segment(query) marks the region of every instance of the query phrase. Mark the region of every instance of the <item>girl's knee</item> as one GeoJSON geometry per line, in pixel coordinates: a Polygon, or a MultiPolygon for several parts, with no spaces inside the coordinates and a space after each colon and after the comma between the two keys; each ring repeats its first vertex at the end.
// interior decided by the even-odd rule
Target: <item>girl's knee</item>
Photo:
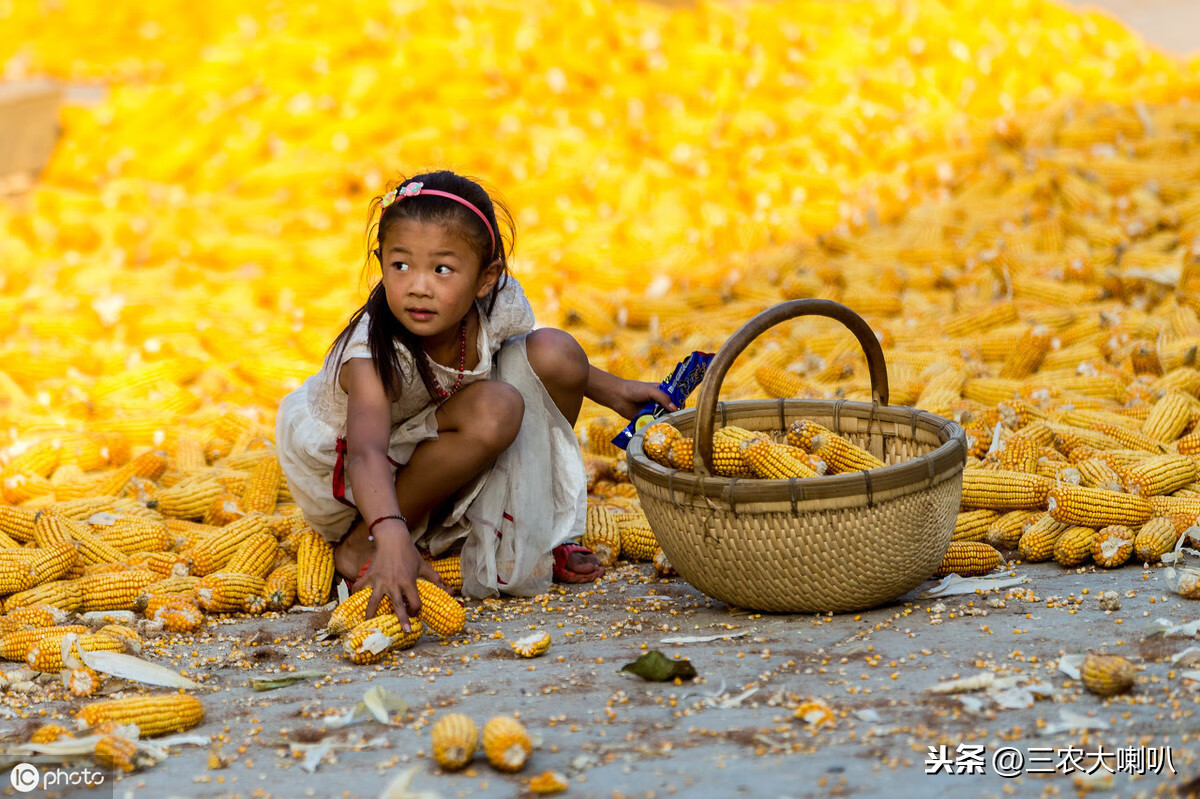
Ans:
{"type": "MultiPolygon", "coordinates": [[[[510,384],[492,380],[486,380],[470,385],[469,401],[464,409],[464,428],[470,431],[471,439],[495,452],[503,451],[514,441],[522,423],[524,411],[524,399],[518,390],[510,384]]],[[[468,398],[464,389],[464,399],[468,398]]]]}
{"type": "Polygon", "coordinates": [[[576,340],[567,332],[551,328],[543,328],[531,332],[526,338],[526,351],[530,365],[544,384],[553,384],[581,389],[586,387],[590,366],[585,352],[576,340]]]}

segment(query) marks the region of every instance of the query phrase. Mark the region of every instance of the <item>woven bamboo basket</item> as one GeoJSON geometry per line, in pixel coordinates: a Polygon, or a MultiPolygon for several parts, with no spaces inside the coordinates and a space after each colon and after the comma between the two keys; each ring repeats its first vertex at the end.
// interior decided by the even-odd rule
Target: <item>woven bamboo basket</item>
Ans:
{"type": "Polygon", "coordinates": [[[961,497],[962,473],[967,451],[964,430],[955,422],[918,409],[888,405],[887,371],[879,342],[864,320],[847,307],[828,300],[802,299],[776,305],[752,318],[719,349],[700,385],[696,407],[662,417],[695,440],[694,473],[670,469],[651,461],[643,451],[641,434],[634,436],[626,452],[631,476],[650,524],[668,559],[683,578],[705,594],[737,607],[772,612],[852,612],[892,602],[930,577],[938,567],[950,544],[961,497]],[[785,399],[718,402],[720,387],[733,361],[752,341],[777,324],[802,315],[823,315],[841,322],[855,335],[866,354],[874,401],[785,399]],[[792,421],[806,419],[820,423],[874,454],[888,465],[870,470],[807,479],[763,480],[717,477],[712,470],[712,434],[718,423],[769,432],[779,441],[792,421]]]}

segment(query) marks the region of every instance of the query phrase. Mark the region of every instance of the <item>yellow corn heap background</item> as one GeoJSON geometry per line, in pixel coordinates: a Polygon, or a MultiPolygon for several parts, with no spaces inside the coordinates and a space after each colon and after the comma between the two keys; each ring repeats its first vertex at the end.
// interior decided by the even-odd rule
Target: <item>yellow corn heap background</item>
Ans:
{"type": "MultiPolygon", "coordinates": [[[[515,268],[542,324],[565,326],[596,364],[623,376],[658,381],[691,349],[714,350],[750,315],[790,297],[825,297],[850,304],[883,338],[893,399],[963,421],[975,456],[966,513],[994,510],[996,521],[969,534],[1014,549],[1036,517],[1008,513],[1046,510],[1050,483],[1080,481],[1086,522],[1133,523],[1104,492],[1133,485],[1152,519],[1198,513],[1188,465],[1200,403],[1200,63],[1157,54],[1111,19],[1046,2],[738,3],[567,2],[345,3],[333,17],[318,3],[257,6],[163,2],[132,10],[70,0],[53,5],[0,2],[0,62],[5,76],[44,75],[103,86],[100,102],[63,108],[64,135],[46,172],[29,194],[0,203],[0,526],[0,549],[36,543],[43,559],[5,561],[6,610],[43,602],[86,611],[95,599],[136,608],[139,596],[182,593],[180,630],[198,623],[189,603],[222,595],[212,612],[274,610],[327,597],[328,552],[308,559],[305,528],[273,462],[271,433],[278,400],[311,373],[374,277],[363,273],[367,204],[397,173],[444,166],[483,177],[511,205],[519,228],[515,268]],[[149,582],[224,572],[249,577],[181,587],[149,582]],[[64,539],[81,559],[52,571],[64,539]],[[988,453],[997,422],[1004,449],[988,453]]],[[[807,319],[773,329],[745,353],[727,377],[722,396],[870,396],[859,346],[832,321],[807,319]]],[[[640,512],[625,466],[606,443],[621,425],[589,403],[579,424],[596,504],[615,516],[640,512]]],[[[1025,541],[1038,558],[1054,556],[1057,529],[1041,524],[1025,541]]],[[[717,443],[732,474],[752,474],[735,436],[717,443]]],[[[1159,554],[1173,535],[1156,520],[1141,550],[1159,554]]],[[[690,462],[691,440],[679,438],[665,453],[669,463],[690,462]]],[[[653,537],[627,535],[639,558],[656,556],[653,537]]]]}

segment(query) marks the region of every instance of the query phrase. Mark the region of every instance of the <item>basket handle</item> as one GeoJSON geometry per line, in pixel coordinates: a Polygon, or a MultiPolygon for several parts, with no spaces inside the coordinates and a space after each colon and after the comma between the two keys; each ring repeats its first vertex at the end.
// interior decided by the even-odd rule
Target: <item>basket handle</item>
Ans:
{"type": "Polygon", "coordinates": [[[710,364],[700,385],[696,408],[695,446],[693,458],[695,472],[703,476],[712,476],[713,430],[717,400],[724,378],[735,360],[752,342],[769,329],[783,322],[800,316],[813,315],[825,316],[840,322],[855,335],[867,359],[874,402],[886,407],[889,395],[887,372],[881,345],[869,325],[856,313],[846,306],[829,300],[817,299],[798,299],[781,303],[765,310],[750,319],[723,344],[710,364]]]}

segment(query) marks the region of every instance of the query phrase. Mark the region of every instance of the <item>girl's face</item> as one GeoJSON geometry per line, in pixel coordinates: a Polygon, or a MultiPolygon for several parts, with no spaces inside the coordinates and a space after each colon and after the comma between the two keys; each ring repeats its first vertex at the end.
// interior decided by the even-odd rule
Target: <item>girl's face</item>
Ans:
{"type": "Polygon", "coordinates": [[[486,297],[497,282],[500,272],[499,261],[481,269],[479,256],[462,236],[454,233],[448,225],[400,219],[390,225],[381,247],[382,280],[390,310],[404,327],[426,340],[428,346],[444,345],[457,340],[459,324],[470,310],[476,298],[486,297]]]}

